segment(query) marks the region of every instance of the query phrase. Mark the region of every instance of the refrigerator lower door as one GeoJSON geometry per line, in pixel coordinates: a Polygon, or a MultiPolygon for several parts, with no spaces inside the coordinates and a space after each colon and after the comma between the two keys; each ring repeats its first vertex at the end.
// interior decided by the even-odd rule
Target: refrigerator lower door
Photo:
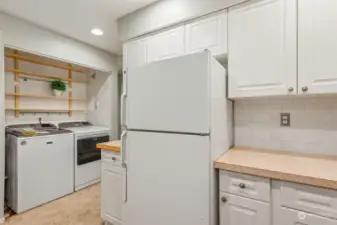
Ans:
{"type": "Polygon", "coordinates": [[[125,225],[209,225],[210,201],[210,173],[211,163],[209,151],[209,136],[184,135],[161,133],[139,132],[128,132],[124,149],[127,156],[127,201],[125,205],[125,211],[124,219],[125,225]]]}
{"type": "Polygon", "coordinates": [[[201,53],[151,63],[142,67],[130,69],[127,75],[127,79],[126,118],[127,128],[131,130],[142,130],[163,131],[187,133],[198,133],[200,134],[209,133],[209,116],[210,97],[209,82],[210,66],[209,62],[211,57],[209,52],[205,51],[201,53]]]}

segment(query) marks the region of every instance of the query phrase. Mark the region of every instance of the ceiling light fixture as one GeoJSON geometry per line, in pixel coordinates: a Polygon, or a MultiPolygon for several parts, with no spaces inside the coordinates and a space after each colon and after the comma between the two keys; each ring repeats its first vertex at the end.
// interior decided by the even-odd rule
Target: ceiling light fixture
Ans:
{"type": "Polygon", "coordinates": [[[104,33],[101,29],[97,28],[95,28],[91,30],[91,32],[93,35],[100,36],[104,34],[104,33]]]}

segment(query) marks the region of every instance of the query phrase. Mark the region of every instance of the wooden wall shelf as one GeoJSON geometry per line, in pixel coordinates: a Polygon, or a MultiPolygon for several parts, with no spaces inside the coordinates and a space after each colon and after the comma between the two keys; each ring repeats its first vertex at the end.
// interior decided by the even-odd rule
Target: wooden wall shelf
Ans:
{"type": "Polygon", "coordinates": [[[86,98],[73,98],[72,87],[73,83],[87,83],[87,80],[73,80],[73,72],[78,72],[87,75],[89,70],[75,68],[72,64],[68,63],[67,65],[61,65],[55,62],[48,62],[41,59],[34,58],[31,56],[27,56],[21,55],[18,50],[14,50],[14,52],[5,52],[5,56],[13,59],[13,69],[6,69],[5,72],[13,73],[14,77],[14,93],[6,93],[6,96],[14,96],[14,108],[6,108],[6,111],[14,111],[16,117],[20,117],[20,113],[27,112],[37,113],[40,112],[44,113],[53,112],[67,112],[70,118],[73,114],[73,112],[86,112],[86,110],[80,109],[73,109],[73,101],[86,101],[86,98]],[[60,97],[44,95],[23,93],[20,92],[20,79],[21,77],[29,79],[35,79],[43,81],[50,81],[50,79],[57,80],[67,81],[69,86],[68,97],[60,97]],[[20,108],[20,98],[22,97],[45,99],[64,100],[68,101],[68,108],[64,109],[40,108],[20,108]],[[68,74],[67,79],[56,75],[45,74],[32,72],[25,72],[20,69],[20,61],[24,61],[45,66],[61,69],[67,70],[68,74]]]}
{"type": "Polygon", "coordinates": [[[6,111],[11,111],[28,112],[67,112],[71,111],[78,112],[86,112],[86,110],[82,109],[70,109],[72,110],[66,109],[58,109],[42,108],[6,108],[6,111]]]}
{"type": "Polygon", "coordinates": [[[38,73],[30,72],[25,72],[20,70],[12,69],[7,69],[4,71],[8,72],[20,74],[20,77],[36,77],[48,79],[61,80],[74,83],[87,83],[87,81],[81,80],[76,80],[65,78],[61,78],[55,75],[50,75],[38,73]]]}
{"type": "Polygon", "coordinates": [[[84,98],[74,98],[64,97],[50,96],[44,95],[30,94],[26,94],[22,93],[18,94],[12,93],[6,93],[6,96],[17,96],[22,97],[39,98],[46,99],[63,100],[68,100],[81,101],[85,101],[88,99],[84,98]]]}
{"type": "Polygon", "coordinates": [[[88,71],[71,67],[67,66],[64,66],[49,62],[46,62],[42,60],[36,59],[26,56],[24,56],[17,54],[6,52],[5,55],[7,57],[15,59],[20,60],[37,64],[48,66],[52,67],[66,70],[70,70],[72,71],[86,74],[88,71]]]}

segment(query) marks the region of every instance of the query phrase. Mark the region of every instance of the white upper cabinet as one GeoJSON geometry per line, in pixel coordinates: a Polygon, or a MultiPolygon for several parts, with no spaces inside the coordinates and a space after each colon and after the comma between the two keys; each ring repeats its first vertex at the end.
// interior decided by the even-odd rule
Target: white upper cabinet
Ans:
{"type": "Polygon", "coordinates": [[[146,38],[138,40],[129,42],[123,45],[123,54],[124,60],[123,58],[124,64],[124,69],[132,67],[140,66],[147,63],[147,40],[146,38]]]}
{"type": "Polygon", "coordinates": [[[228,52],[227,51],[227,10],[220,13],[222,14],[213,15],[204,19],[196,21],[186,25],[186,51],[188,54],[191,53],[199,52],[206,49],[210,50],[213,55],[221,55],[228,52]]]}
{"type": "Polygon", "coordinates": [[[336,69],[337,61],[336,57],[337,53],[337,35],[336,31],[337,21],[337,1],[333,0],[299,0],[299,53],[299,93],[337,93],[337,74],[336,69]]]}
{"type": "Polygon", "coordinates": [[[176,57],[184,54],[185,52],[185,45],[184,41],[185,31],[184,26],[180,26],[182,27],[174,28],[173,29],[157,34],[156,34],[149,38],[148,47],[148,62],[156,61],[164,59],[176,57]]]}
{"type": "Polygon", "coordinates": [[[254,0],[233,7],[229,9],[228,22],[229,26],[228,30],[229,36],[229,62],[228,66],[229,74],[229,97],[234,98],[273,95],[297,94],[297,67],[296,63],[297,51],[297,39],[296,14],[297,4],[295,0],[254,0]]]}
{"type": "Polygon", "coordinates": [[[197,52],[207,49],[215,56],[219,59],[225,59],[227,52],[227,20],[228,14],[227,10],[223,10],[223,11],[210,16],[195,20],[182,26],[173,28],[159,33],[142,38],[138,40],[125,43],[123,48],[124,60],[123,58],[124,69],[145,64],[151,62],[197,52]]]}

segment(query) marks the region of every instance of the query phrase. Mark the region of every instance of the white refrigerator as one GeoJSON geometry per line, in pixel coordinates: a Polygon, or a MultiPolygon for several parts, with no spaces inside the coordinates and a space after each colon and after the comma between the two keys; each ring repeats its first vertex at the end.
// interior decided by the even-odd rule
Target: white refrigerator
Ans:
{"type": "Polygon", "coordinates": [[[226,70],[211,55],[208,50],[199,53],[151,63],[141,67],[130,69],[125,76],[126,81],[122,98],[122,125],[125,129],[122,135],[122,156],[125,167],[125,201],[123,213],[123,225],[216,225],[218,221],[218,188],[216,172],[213,167],[213,161],[229,149],[232,144],[232,104],[227,98],[226,70]]]}

